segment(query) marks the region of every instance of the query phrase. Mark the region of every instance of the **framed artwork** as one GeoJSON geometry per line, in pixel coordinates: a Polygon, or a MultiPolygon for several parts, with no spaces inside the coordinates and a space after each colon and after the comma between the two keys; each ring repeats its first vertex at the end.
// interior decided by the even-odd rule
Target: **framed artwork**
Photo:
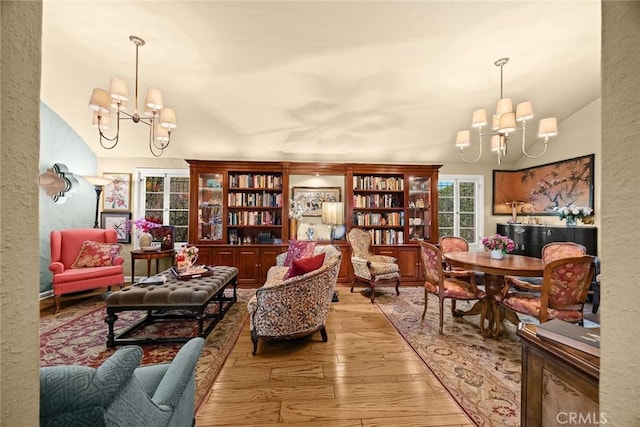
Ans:
{"type": "Polygon", "coordinates": [[[511,205],[515,202],[518,206],[518,212],[527,215],[558,215],[553,211],[553,207],[564,207],[573,204],[578,206],[593,207],[594,195],[594,155],[593,154],[514,171],[493,170],[493,215],[510,215],[512,211],[511,205]]]}
{"type": "Polygon", "coordinates": [[[174,241],[175,227],[170,225],[164,225],[160,227],[152,229],[150,232],[152,234],[154,242],[160,242],[161,250],[165,250],[174,249],[174,241]]]}
{"type": "Polygon", "coordinates": [[[341,187],[292,187],[292,197],[294,201],[300,202],[304,209],[304,216],[322,216],[322,202],[340,202],[341,187]]]}
{"type": "Polygon", "coordinates": [[[131,227],[129,224],[131,217],[131,212],[101,212],[101,229],[110,229],[112,228],[116,230],[118,238],[118,243],[131,243],[131,227]]]}
{"type": "Polygon", "coordinates": [[[104,186],[102,194],[103,198],[103,210],[108,211],[131,211],[132,174],[126,173],[103,173],[103,177],[113,179],[110,183],[104,186]]]}

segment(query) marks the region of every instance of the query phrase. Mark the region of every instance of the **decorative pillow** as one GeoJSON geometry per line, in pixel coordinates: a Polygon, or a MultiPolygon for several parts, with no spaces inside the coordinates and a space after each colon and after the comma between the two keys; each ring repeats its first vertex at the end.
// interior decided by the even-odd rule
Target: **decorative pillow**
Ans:
{"type": "Polygon", "coordinates": [[[289,247],[285,261],[283,266],[291,267],[293,260],[303,258],[307,258],[312,256],[317,242],[313,241],[300,241],[293,239],[289,240],[289,247]]]}
{"type": "Polygon", "coordinates": [[[92,241],[85,241],[83,244],[78,256],[70,268],[99,267],[113,265],[114,258],[118,256],[123,247],[121,244],[103,243],[92,241]]]}
{"type": "Polygon", "coordinates": [[[285,274],[284,279],[285,280],[289,278],[302,275],[310,272],[315,270],[319,268],[323,265],[325,256],[324,251],[314,256],[293,260],[292,264],[287,273],[285,274]]]}

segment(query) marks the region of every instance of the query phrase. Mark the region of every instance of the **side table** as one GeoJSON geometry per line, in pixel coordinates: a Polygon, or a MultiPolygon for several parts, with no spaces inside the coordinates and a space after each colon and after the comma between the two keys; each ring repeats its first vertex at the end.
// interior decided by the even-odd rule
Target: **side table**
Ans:
{"type": "Polygon", "coordinates": [[[137,250],[133,250],[130,252],[131,256],[131,265],[132,270],[131,279],[132,283],[135,283],[135,261],[139,259],[147,259],[147,277],[151,275],[151,261],[153,258],[156,262],[155,264],[156,270],[156,275],[159,271],[159,260],[163,258],[172,258],[175,254],[175,250],[171,249],[166,250],[151,251],[137,250]]]}

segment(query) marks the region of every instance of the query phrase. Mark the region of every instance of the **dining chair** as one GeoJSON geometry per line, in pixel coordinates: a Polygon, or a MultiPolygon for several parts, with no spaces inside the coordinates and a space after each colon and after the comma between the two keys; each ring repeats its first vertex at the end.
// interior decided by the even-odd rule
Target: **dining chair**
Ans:
{"type": "MultiPolygon", "coordinates": [[[[469,246],[468,242],[464,239],[460,237],[454,236],[444,236],[439,239],[439,246],[442,253],[457,252],[469,252],[469,246]]],[[[462,270],[461,268],[452,266],[448,264],[445,259],[444,265],[447,270],[462,270]]]]}
{"type": "Polygon", "coordinates": [[[375,291],[376,285],[384,283],[390,283],[395,284],[396,295],[399,295],[399,289],[401,274],[395,257],[374,254],[371,248],[372,242],[371,234],[364,230],[357,228],[352,228],[347,235],[347,239],[351,249],[351,261],[354,274],[351,289],[352,293],[356,282],[364,282],[369,286],[371,303],[375,302],[375,291]]]}
{"type": "MultiPolygon", "coordinates": [[[[495,305],[495,310],[504,309],[505,317],[515,324],[521,322],[517,314],[522,314],[530,316],[542,323],[552,319],[558,319],[573,323],[583,323],[583,310],[587,295],[594,273],[594,257],[587,255],[573,257],[564,257],[549,262],[545,265],[543,279],[541,286],[522,283],[524,292],[512,288],[505,278],[505,282],[499,303],[495,305]],[[530,290],[537,292],[526,292],[530,290]]],[[[498,321],[496,336],[500,331],[500,325],[498,321]]]]}
{"type": "MultiPolygon", "coordinates": [[[[570,257],[578,257],[586,254],[586,249],[583,245],[573,242],[552,242],[545,245],[542,249],[541,254],[544,265],[558,259],[570,257]]],[[[513,276],[505,276],[505,282],[508,282],[512,286],[519,289],[527,289],[531,292],[539,292],[542,285],[543,277],[528,277],[528,278],[513,276]]]]}
{"type": "Polygon", "coordinates": [[[443,263],[442,251],[432,244],[423,241],[419,241],[421,249],[421,256],[425,279],[424,285],[425,289],[425,305],[422,317],[424,319],[427,311],[428,303],[428,294],[433,294],[438,298],[439,304],[439,333],[443,334],[444,303],[445,299],[452,299],[451,307],[452,315],[455,315],[455,306],[454,302],[458,300],[478,300],[482,301],[482,306],[480,324],[482,334],[485,335],[484,322],[486,315],[486,309],[485,292],[477,288],[475,280],[475,272],[471,271],[444,270],[443,263]]]}

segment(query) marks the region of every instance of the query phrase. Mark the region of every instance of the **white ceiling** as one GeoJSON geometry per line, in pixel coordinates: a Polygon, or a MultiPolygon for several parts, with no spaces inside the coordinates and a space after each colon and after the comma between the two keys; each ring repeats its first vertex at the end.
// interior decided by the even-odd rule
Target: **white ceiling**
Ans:
{"type": "MultiPolygon", "coordinates": [[[[135,70],[135,47],[128,39],[133,34],[146,40],[139,57],[139,109],[149,86],[162,89],[165,105],[176,109],[179,124],[163,157],[181,158],[422,163],[446,163],[460,161],[454,145],[456,131],[469,128],[472,110],[484,108],[492,112],[500,95],[500,73],[493,61],[507,55],[511,60],[504,68],[504,96],[533,102],[536,119],[531,123],[528,138],[535,139],[538,118],[557,116],[562,133],[562,121],[600,96],[600,2],[596,0],[566,1],[359,1],[75,1],[43,0],[42,101],[63,118],[100,157],[149,157],[147,126],[125,122],[121,127],[121,141],[113,151],[100,148],[87,104],[93,87],[108,88],[110,77],[126,78],[133,94],[135,70]]],[[[515,149],[507,156],[506,165],[519,159],[515,149]]],[[[482,160],[495,164],[495,158],[486,150],[482,160]]]]}

